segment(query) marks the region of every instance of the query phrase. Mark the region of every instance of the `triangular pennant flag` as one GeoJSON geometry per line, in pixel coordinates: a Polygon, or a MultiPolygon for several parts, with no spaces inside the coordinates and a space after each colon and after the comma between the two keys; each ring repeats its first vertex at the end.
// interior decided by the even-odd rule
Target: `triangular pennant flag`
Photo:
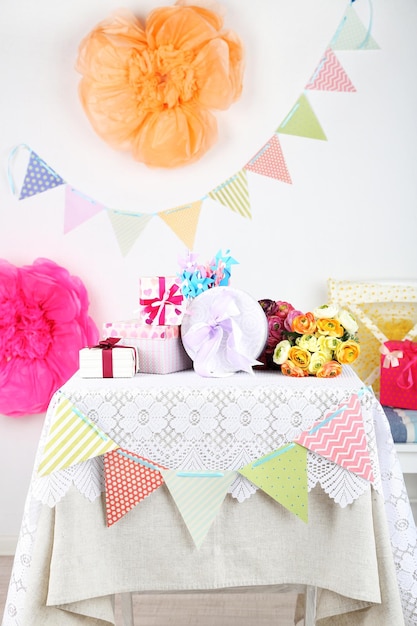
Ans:
{"type": "Polygon", "coordinates": [[[165,468],[145,458],[121,448],[106,454],[104,458],[106,501],[106,519],[108,528],[132,509],[142,500],[163,484],[164,480],[159,470],[165,468]]]}
{"type": "Polygon", "coordinates": [[[53,472],[104,454],[120,447],[95,424],[78,410],[70,400],[61,395],[61,397],[55,411],[55,418],[50,429],[38,470],[39,475],[45,475],[53,472]]]}
{"type": "Polygon", "coordinates": [[[199,548],[206,536],[236,475],[235,471],[215,472],[185,472],[173,470],[161,471],[165,482],[181,514],[197,548],[199,548]]]}
{"type": "Polygon", "coordinates": [[[22,187],[20,192],[19,199],[23,199],[43,192],[66,183],[66,182],[35,153],[31,149],[29,161],[22,187]]]}
{"type": "Polygon", "coordinates": [[[227,180],[216,188],[209,192],[208,196],[234,211],[245,217],[251,218],[251,214],[247,178],[245,170],[241,170],[239,173],[227,180]]]}
{"type": "Polygon", "coordinates": [[[174,232],[184,243],[188,249],[192,250],[194,246],[194,241],[200,213],[202,203],[201,199],[190,204],[181,206],[165,211],[158,213],[161,218],[174,232]]]}
{"type": "Polygon", "coordinates": [[[332,50],[364,50],[379,49],[378,45],[372,37],[370,33],[370,28],[366,29],[350,3],[347,8],[344,16],[330,44],[332,50]]]}
{"type": "Polygon", "coordinates": [[[317,421],[310,430],[304,432],[297,438],[296,442],[301,445],[330,460],[348,470],[362,477],[367,481],[374,482],[373,474],[366,436],[363,423],[360,400],[356,394],[352,394],[347,404],[343,404],[337,409],[325,415],[323,421],[317,421]]]}
{"type": "Polygon", "coordinates": [[[65,206],[64,229],[64,234],[67,233],[103,210],[104,206],[89,198],[69,185],[67,185],[65,192],[65,206]]]}
{"type": "Polygon", "coordinates": [[[277,130],[278,133],[286,134],[304,137],[321,140],[327,140],[327,139],[319,122],[313,111],[306,95],[302,94],[296,103],[277,130]]]}
{"type": "Polygon", "coordinates": [[[129,252],[144,229],[153,216],[152,214],[128,214],[110,210],[109,209],[108,214],[111,222],[121,251],[124,257],[129,252]]]}
{"type": "Polygon", "coordinates": [[[328,48],[317,67],[312,77],[306,86],[306,89],[313,90],[333,91],[342,92],[355,92],[356,90],[331,48],[328,48]]]}
{"type": "Polygon", "coordinates": [[[292,443],[278,449],[271,453],[243,467],[239,472],[278,502],[305,522],[308,522],[308,491],[307,468],[307,450],[301,446],[292,443]]]}
{"type": "Polygon", "coordinates": [[[255,156],[246,164],[245,169],[261,175],[277,179],[290,184],[292,183],[284,158],[279,140],[276,134],[271,137],[271,138],[255,156]]]}

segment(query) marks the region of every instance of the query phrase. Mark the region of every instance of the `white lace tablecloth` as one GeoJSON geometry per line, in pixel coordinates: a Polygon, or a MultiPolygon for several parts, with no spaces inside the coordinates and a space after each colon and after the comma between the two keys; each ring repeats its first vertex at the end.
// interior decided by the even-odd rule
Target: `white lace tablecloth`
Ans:
{"type": "MultiPolygon", "coordinates": [[[[353,393],[360,396],[363,419],[375,480],[373,488],[384,497],[393,553],[406,626],[417,623],[417,537],[410,506],[388,423],[378,402],[350,368],[344,368],[343,374],[335,379],[292,379],[273,372],[256,372],[254,376],[244,373],[221,379],[204,379],[189,371],[163,376],[140,374],[132,379],[82,379],[76,374],[55,395],[48,410],[36,460],[38,466],[57,402],[61,393],[120,446],[170,469],[197,470],[234,470],[292,441],[331,411],[346,403],[353,393]]],[[[20,617],[24,606],[39,511],[43,503],[53,507],[62,500],[72,486],[92,502],[104,491],[103,458],[99,457],[43,477],[38,477],[35,471],[31,482],[3,620],[3,626],[23,626],[20,617]]],[[[314,453],[308,451],[308,479],[309,491],[318,484],[341,508],[350,504],[371,488],[367,481],[314,453]]],[[[257,495],[255,486],[240,474],[229,490],[238,503],[257,495]]]]}

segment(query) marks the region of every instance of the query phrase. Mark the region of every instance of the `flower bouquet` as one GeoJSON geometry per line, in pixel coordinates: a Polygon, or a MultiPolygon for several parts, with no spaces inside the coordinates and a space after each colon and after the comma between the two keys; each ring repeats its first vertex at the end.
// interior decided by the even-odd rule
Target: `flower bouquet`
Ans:
{"type": "Polygon", "coordinates": [[[337,306],[326,304],[306,313],[295,309],[289,302],[264,299],[258,302],[263,309],[268,321],[268,337],[265,349],[259,360],[268,368],[280,368],[284,375],[296,377],[302,377],[311,375],[323,378],[335,377],[341,374],[343,364],[351,364],[357,359],[360,353],[360,348],[357,335],[358,325],[356,321],[348,311],[337,306]]]}

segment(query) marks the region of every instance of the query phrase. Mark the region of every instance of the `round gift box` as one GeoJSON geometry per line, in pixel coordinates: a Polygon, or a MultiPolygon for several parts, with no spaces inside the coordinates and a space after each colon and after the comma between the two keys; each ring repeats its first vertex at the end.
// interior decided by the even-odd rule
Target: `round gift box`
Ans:
{"type": "MultiPolygon", "coordinates": [[[[264,311],[256,300],[244,291],[225,286],[220,286],[209,289],[202,293],[189,303],[181,324],[181,335],[184,348],[192,360],[196,360],[198,353],[191,339],[192,331],[196,328],[213,322],[213,310],[221,310],[223,302],[233,300],[239,312],[231,318],[239,334],[239,352],[252,361],[253,366],[257,358],[262,352],[266,343],[268,334],[268,324],[264,311]]],[[[209,362],[204,365],[206,375],[216,377],[230,375],[238,371],[235,365],[229,361],[227,354],[227,345],[229,334],[224,332],[219,347],[215,354],[211,355],[209,362]]]]}

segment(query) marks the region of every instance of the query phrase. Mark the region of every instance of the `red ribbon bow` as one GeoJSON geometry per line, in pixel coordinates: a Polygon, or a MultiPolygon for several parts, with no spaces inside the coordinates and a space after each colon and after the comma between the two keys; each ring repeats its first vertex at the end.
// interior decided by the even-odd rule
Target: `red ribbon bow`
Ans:
{"type": "MultiPolygon", "coordinates": [[[[149,315],[145,322],[148,324],[152,324],[155,320],[158,325],[165,325],[165,313],[167,305],[178,306],[182,304],[183,298],[182,294],[176,292],[179,292],[179,286],[176,284],[171,285],[170,289],[166,289],[166,282],[165,277],[158,277],[159,281],[159,293],[158,297],[152,298],[140,298],[140,304],[144,306],[144,311],[149,315]]],[[[178,316],[182,310],[175,308],[175,312],[178,316]]]]}

